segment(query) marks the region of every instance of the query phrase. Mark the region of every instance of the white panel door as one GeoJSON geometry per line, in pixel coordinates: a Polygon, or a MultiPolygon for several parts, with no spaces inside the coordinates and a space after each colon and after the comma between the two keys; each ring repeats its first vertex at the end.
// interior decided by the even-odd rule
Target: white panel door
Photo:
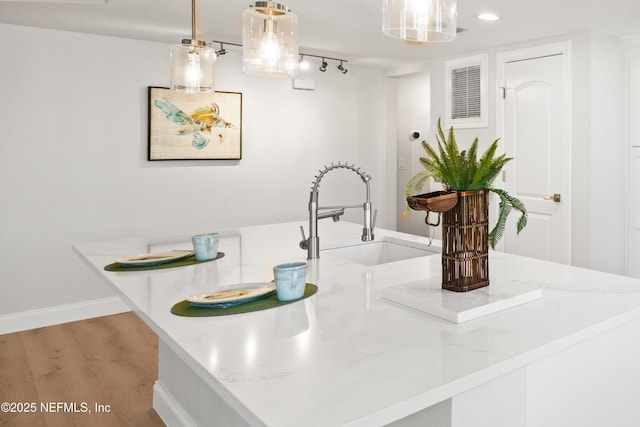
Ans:
{"type": "Polygon", "coordinates": [[[512,214],[505,235],[504,248],[506,252],[563,263],[570,263],[570,243],[569,216],[565,207],[568,194],[562,194],[565,187],[563,168],[568,167],[569,161],[565,147],[565,119],[566,87],[563,54],[527,59],[518,59],[504,64],[505,76],[503,95],[504,109],[504,142],[506,155],[515,159],[506,165],[504,179],[505,189],[524,203],[528,211],[528,226],[516,237],[515,220],[517,216],[512,214]]]}

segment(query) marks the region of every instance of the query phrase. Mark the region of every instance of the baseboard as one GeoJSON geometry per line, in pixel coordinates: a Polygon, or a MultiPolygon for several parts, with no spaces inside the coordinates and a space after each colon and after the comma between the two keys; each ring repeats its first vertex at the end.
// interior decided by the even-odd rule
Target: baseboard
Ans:
{"type": "Polygon", "coordinates": [[[119,297],[111,297],[102,299],[73,304],[59,306],[43,309],[29,311],[0,316],[0,335],[70,322],[120,313],[131,310],[119,297]]]}
{"type": "Polygon", "coordinates": [[[167,426],[172,427],[196,427],[194,423],[181,407],[165,389],[159,381],[156,381],[153,388],[153,408],[167,426]]]}

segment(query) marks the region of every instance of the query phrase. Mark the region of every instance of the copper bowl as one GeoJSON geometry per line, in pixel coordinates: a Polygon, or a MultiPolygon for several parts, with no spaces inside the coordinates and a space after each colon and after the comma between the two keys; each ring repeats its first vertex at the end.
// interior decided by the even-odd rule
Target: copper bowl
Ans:
{"type": "Polygon", "coordinates": [[[436,191],[429,193],[407,197],[408,204],[411,209],[418,210],[436,212],[445,212],[453,208],[458,203],[458,193],[454,191],[436,191]]]}

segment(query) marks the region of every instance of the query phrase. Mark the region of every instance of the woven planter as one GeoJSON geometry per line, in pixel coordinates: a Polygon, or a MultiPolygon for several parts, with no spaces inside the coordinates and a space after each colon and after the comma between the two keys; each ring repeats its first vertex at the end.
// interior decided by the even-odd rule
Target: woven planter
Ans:
{"type": "Polygon", "coordinates": [[[458,292],[465,292],[489,285],[488,244],[488,189],[478,191],[470,191],[458,192],[458,203],[451,209],[442,214],[442,224],[443,228],[442,239],[442,288],[458,292]]]}

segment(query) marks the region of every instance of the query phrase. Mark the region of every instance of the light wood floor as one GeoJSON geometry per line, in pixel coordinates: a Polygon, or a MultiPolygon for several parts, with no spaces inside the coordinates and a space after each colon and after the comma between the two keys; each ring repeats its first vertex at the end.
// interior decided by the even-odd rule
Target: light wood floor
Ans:
{"type": "Polygon", "coordinates": [[[134,314],[131,312],[10,334],[0,335],[0,406],[5,402],[14,402],[13,410],[35,402],[35,413],[6,413],[6,407],[0,408],[0,426],[24,427],[115,426],[150,427],[165,426],[152,408],[152,386],[157,377],[158,337],[134,314]],[[106,410],[108,405],[109,412],[96,412],[96,403],[106,410]],[[65,409],[79,411],[90,410],[90,412],[65,412],[65,409]],[[47,414],[42,405],[50,409],[47,414]]]}

